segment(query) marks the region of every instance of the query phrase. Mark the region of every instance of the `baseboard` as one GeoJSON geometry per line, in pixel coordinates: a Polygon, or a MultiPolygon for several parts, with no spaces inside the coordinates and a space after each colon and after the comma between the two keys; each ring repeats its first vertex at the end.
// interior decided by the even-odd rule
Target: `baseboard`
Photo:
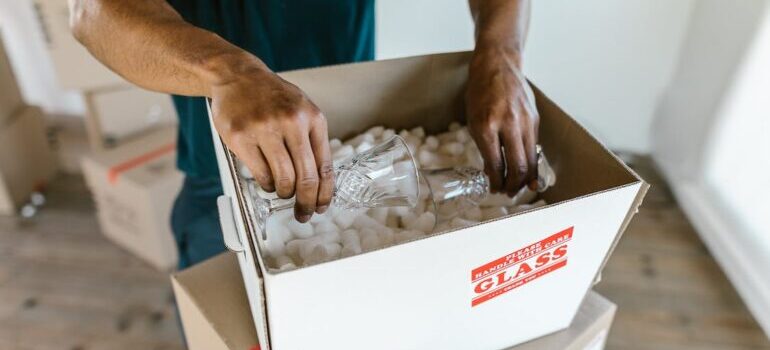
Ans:
{"type": "Polygon", "coordinates": [[[704,242],[744,301],[766,335],[770,336],[770,280],[768,273],[768,267],[755,262],[766,260],[765,256],[756,257],[758,253],[744,247],[752,247],[754,243],[746,241],[740,235],[730,234],[740,231],[726,216],[724,211],[718,209],[705,187],[694,183],[673,181],[669,184],[679,204],[704,242]]]}

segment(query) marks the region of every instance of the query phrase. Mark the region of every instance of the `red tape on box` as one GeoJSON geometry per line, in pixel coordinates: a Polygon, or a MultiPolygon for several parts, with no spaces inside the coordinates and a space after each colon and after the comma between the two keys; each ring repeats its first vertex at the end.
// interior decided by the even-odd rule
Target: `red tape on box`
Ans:
{"type": "Polygon", "coordinates": [[[120,174],[127,171],[158,158],[168,153],[173,152],[176,148],[176,143],[170,143],[159,148],[130,159],[124,162],[111,167],[108,171],[108,180],[110,184],[115,184],[120,174]]]}

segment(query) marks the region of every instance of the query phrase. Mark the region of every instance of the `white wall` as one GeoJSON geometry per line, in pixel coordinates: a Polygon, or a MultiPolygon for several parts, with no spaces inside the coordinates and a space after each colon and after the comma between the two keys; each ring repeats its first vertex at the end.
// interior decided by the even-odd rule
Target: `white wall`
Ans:
{"type": "MultiPolygon", "coordinates": [[[[525,59],[525,70],[528,76],[556,101],[611,147],[643,153],[650,151],[650,128],[655,108],[675,66],[693,0],[533,0],[533,15],[525,59]]],[[[446,51],[468,50],[473,48],[473,28],[466,0],[379,0],[377,4],[377,58],[387,58],[446,51]]]]}
{"type": "Polygon", "coordinates": [[[42,107],[47,113],[69,115],[82,115],[85,109],[81,95],[75,92],[62,90],[58,87],[53,66],[45,47],[45,39],[36,19],[36,15],[31,0],[0,0],[0,27],[9,57],[17,78],[22,93],[27,103],[42,107]]]}
{"type": "MultiPolygon", "coordinates": [[[[650,125],[657,100],[672,71],[693,0],[533,0],[533,17],[525,61],[525,71],[542,89],[610,146],[614,148],[645,153],[649,151],[650,125]]],[[[470,50],[473,46],[473,27],[466,0],[378,0],[376,4],[377,57],[381,59],[449,51],[470,50]]],[[[42,34],[36,23],[30,0],[0,0],[0,25],[24,94],[28,102],[42,106],[50,113],[81,114],[84,108],[78,94],[61,90],[57,86],[51,63],[45,50],[42,34]]]]}
{"type": "Polygon", "coordinates": [[[770,148],[770,100],[768,96],[770,80],[770,4],[766,0],[699,0],[694,10],[679,65],[660,107],[654,126],[653,157],[662,170],[679,202],[702,238],[767,334],[770,334],[770,216],[770,176],[770,157],[766,154],[770,148]]]}

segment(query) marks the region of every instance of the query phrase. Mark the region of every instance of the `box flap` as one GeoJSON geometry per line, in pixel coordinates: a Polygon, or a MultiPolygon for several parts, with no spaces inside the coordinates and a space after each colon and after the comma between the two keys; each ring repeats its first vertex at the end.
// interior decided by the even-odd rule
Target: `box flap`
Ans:
{"type": "Polygon", "coordinates": [[[224,253],[195,266],[172,275],[176,296],[180,299],[180,293],[184,293],[184,297],[189,303],[179,305],[182,320],[190,349],[215,350],[205,344],[216,344],[220,342],[226,345],[226,349],[253,349],[256,344],[257,337],[253,321],[249,310],[247,298],[242,278],[239,271],[235,254],[231,253],[224,253]],[[199,323],[192,320],[200,320],[201,316],[206,320],[215,334],[206,331],[206,327],[198,327],[199,323]]]}
{"type": "MultiPolygon", "coordinates": [[[[255,348],[257,338],[251,318],[246,295],[238,270],[238,266],[233,253],[225,253],[172,276],[176,296],[190,349],[222,350],[227,349],[249,350],[255,348]]],[[[583,349],[594,341],[606,335],[612,321],[616,308],[614,304],[596,292],[591,291],[585,297],[576,316],[569,328],[531,341],[512,348],[516,350],[553,349],[583,349]]]]}

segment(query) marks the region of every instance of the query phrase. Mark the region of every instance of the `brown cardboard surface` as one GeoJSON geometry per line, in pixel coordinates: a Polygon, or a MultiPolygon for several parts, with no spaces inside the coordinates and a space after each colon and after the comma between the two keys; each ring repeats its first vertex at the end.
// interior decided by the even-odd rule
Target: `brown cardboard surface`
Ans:
{"type": "Polygon", "coordinates": [[[108,149],[141,137],[155,129],[161,128],[177,124],[177,116],[170,95],[145,90],[132,86],[119,86],[110,88],[89,91],[84,94],[87,108],[86,125],[89,142],[94,150],[108,149]]]}
{"type": "MultiPolygon", "coordinates": [[[[191,350],[216,350],[253,349],[257,343],[257,339],[237,261],[234,253],[224,253],[189,269],[173,274],[171,278],[188,345],[191,350]]],[[[600,349],[613,320],[616,306],[597,293],[589,292],[571,326],[566,329],[511,348],[511,350],[564,349],[568,350],[589,349],[600,349]]],[[[362,344],[362,348],[366,348],[366,344],[362,344]]]]}
{"type": "Polygon", "coordinates": [[[188,345],[191,350],[252,349],[258,342],[242,280],[235,255],[231,253],[223,253],[198,265],[172,275],[174,290],[188,345]]]}
{"type": "Polygon", "coordinates": [[[52,60],[60,87],[69,89],[88,90],[107,86],[124,85],[128,86],[128,83],[97,60],[72,36],[69,24],[69,17],[68,0],[34,0],[34,7],[52,60]]]}
{"type": "Polygon", "coordinates": [[[0,214],[9,215],[15,214],[20,206],[29,201],[29,195],[35,190],[43,190],[46,184],[56,172],[55,161],[48,144],[42,110],[36,107],[27,106],[0,126],[0,214]]]}
{"type": "MultiPolygon", "coordinates": [[[[422,126],[429,132],[441,131],[453,120],[463,120],[463,91],[469,53],[452,53],[399,59],[389,62],[382,61],[320,68],[282,73],[283,77],[303,89],[327,116],[331,137],[345,138],[375,125],[384,125],[395,129],[422,126]]],[[[604,218],[588,213],[570,219],[587,226],[603,223],[608,226],[601,229],[604,247],[614,245],[642,199],[647,186],[639,177],[540,91],[535,89],[538,108],[541,114],[540,141],[559,178],[558,184],[544,195],[550,206],[494,221],[535,218],[547,211],[553,215],[553,221],[567,217],[568,208],[580,207],[589,212],[593,206],[587,205],[623,194],[619,205],[603,206],[615,213],[604,218]]],[[[283,313],[283,324],[276,326],[277,319],[251,305],[257,314],[258,332],[276,342],[281,339],[287,344],[296,344],[291,325],[305,321],[324,319],[317,311],[314,318],[292,306],[290,298],[277,298],[306,280],[317,283],[321,276],[336,276],[332,265],[351,265],[343,259],[316,266],[312,273],[307,268],[276,274],[267,273],[262,289],[273,290],[273,295],[257,290],[262,266],[258,253],[253,253],[255,234],[247,230],[244,235],[251,249],[244,252],[256,261],[253,267],[248,259],[241,260],[247,286],[253,299],[266,295],[270,313],[288,309],[295,312],[290,317],[283,313]],[[288,287],[278,282],[292,281],[288,287]],[[284,288],[276,292],[279,285],[284,288]]],[[[568,326],[566,320],[558,325],[548,325],[525,335],[543,334],[568,326]]],[[[571,294],[570,310],[577,310],[579,299],[589,287],[571,294]]],[[[325,338],[322,344],[332,344],[338,333],[332,331],[325,334],[317,332],[316,337],[325,338]]],[[[596,257],[596,269],[600,270],[600,263],[608,254],[603,250],[589,256],[596,257]]],[[[378,257],[364,254],[350,259],[379,262],[378,257]]],[[[494,338],[497,345],[524,341],[529,338],[508,341],[502,337],[494,338]]],[[[346,320],[337,314],[337,320],[349,327],[356,327],[346,320]]],[[[354,294],[361,301],[367,294],[357,290],[354,294]]],[[[238,196],[237,184],[234,191],[226,189],[225,194],[238,196]]],[[[473,228],[492,227],[495,223],[487,222],[473,228]]],[[[420,241],[423,251],[429,251],[428,243],[420,241]]],[[[393,254],[399,247],[383,249],[393,254]]],[[[221,166],[224,179],[227,175],[227,167],[221,166]]],[[[456,238],[462,235],[441,233],[456,238]]],[[[449,243],[441,248],[454,249],[449,243]]],[[[435,243],[447,243],[451,237],[435,243]]],[[[327,297],[336,291],[326,290],[327,297]]],[[[341,305],[346,301],[339,301],[332,305],[341,305]]],[[[354,344],[348,339],[347,348],[354,344]]],[[[368,305],[360,301],[357,305],[368,305]]]]}
{"type": "Polygon", "coordinates": [[[83,157],[91,153],[91,149],[88,140],[83,120],[80,118],[58,118],[56,123],[53,127],[53,143],[52,148],[57,158],[60,171],[67,174],[82,174],[81,162],[83,157]]]}
{"type": "Polygon", "coordinates": [[[23,106],[22,97],[18,87],[17,82],[3,45],[2,38],[2,33],[0,33],[0,127],[7,120],[17,113],[23,106]]]}
{"type": "MultiPolygon", "coordinates": [[[[330,137],[344,138],[363,131],[375,124],[397,129],[422,126],[429,132],[439,132],[444,130],[451,120],[463,120],[465,115],[463,97],[469,53],[451,53],[399,59],[403,64],[394,65],[380,64],[384,61],[326,67],[282,73],[282,77],[302,88],[327,116],[330,137]],[[339,103],[341,96],[356,96],[339,103]],[[336,82],[330,87],[329,81],[336,82]]],[[[541,91],[533,86],[541,118],[540,129],[540,142],[559,179],[554,188],[543,196],[550,204],[639,181],[638,176],[618,163],[617,159],[582,127],[562,110],[541,91]]]]}
{"type": "Polygon", "coordinates": [[[182,173],[176,169],[176,153],[173,149],[176,138],[176,129],[170,127],[152,132],[145,137],[107,151],[93,153],[82,157],[82,167],[86,181],[93,194],[97,208],[97,215],[103,234],[117,244],[141,258],[160,270],[170,270],[176,267],[177,253],[169,221],[174,200],[179,192],[183,179],[182,173]]]}

